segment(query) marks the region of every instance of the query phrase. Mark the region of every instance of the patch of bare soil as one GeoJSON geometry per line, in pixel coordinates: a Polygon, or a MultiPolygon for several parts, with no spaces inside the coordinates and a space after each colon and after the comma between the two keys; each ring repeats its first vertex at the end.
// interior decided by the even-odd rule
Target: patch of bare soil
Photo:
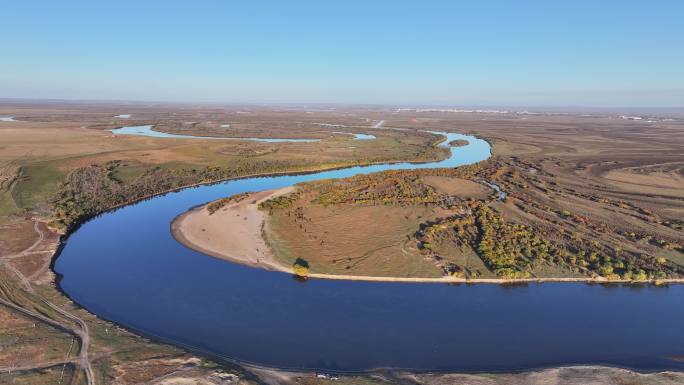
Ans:
{"type": "Polygon", "coordinates": [[[289,271],[290,270],[274,259],[261,235],[263,220],[263,213],[258,209],[258,205],[261,201],[289,193],[293,188],[286,188],[278,190],[269,190],[251,194],[239,200],[226,205],[214,212],[210,212],[207,205],[190,211],[178,217],[172,224],[172,233],[179,242],[191,248],[216,257],[233,261],[251,266],[264,268],[272,270],[289,271]]]}

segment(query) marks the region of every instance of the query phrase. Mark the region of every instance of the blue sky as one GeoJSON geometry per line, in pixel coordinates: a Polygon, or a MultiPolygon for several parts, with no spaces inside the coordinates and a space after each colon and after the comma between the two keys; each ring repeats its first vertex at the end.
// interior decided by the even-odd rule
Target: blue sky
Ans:
{"type": "Polygon", "coordinates": [[[65,1],[0,0],[0,97],[102,99],[250,103],[361,103],[441,105],[600,106],[684,106],[684,1],[336,1],[65,1]]]}

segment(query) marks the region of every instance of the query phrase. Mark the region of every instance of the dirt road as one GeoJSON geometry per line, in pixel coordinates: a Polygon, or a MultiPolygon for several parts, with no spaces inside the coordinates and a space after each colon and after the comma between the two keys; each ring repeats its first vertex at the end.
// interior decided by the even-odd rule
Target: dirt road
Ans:
{"type": "MultiPolygon", "coordinates": [[[[0,257],[0,266],[4,266],[15,275],[25,290],[44,304],[74,324],[64,323],[50,318],[6,300],[0,298],[0,303],[36,320],[46,323],[77,336],[81,342],[80,350],[78,358],[74,363],[85,372],[88,385],[95,385],[95,378],[88,352],[88,348],[90,341],[88,326],[84,320],[70,313],[44,298],[34,290],[30,280],[18,269],[10,261],[31,254],[44,240],[45,236],[41,229],[39,221],[34,221],[34,230],[37,234],[38,238],[32,245],[18,253],[8,256],[0,257]]],[[[45,363],[40,363],[36,366],[24,370],[44,368],[45,363]]]]}

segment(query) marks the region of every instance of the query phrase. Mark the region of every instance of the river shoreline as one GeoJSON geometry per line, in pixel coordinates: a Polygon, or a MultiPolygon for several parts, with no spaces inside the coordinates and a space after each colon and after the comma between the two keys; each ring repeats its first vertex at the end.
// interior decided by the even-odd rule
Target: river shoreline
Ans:
{"type": "MultiPolygon", "coordinates": [[[[200,216],[211,202],[204,205],[193,208],[175,218],[171,224],[170,229],[171,234],[178,242],[191,249],[216,258],[251,267],[284,273],[293,274],[291,266],[284,265],[274,257],[263,237],[265,222],[256,205],[247,208],[245,213],[250,218],[259,218],[261,225],[251,230],[249,238],[253,240],[252,244],[245,245],[247,250],[259,250],[264,251],[259,260],[249,255],[240,255],[232,254],[225,250],[233,250],[235,245],[239,243],[244,243],[244,239],[237,239],[236,234],[225,234],[224,239],[228,240],[229,247],[224,247],[222,251],[214,242],[207,244],[201,241],[189,239],[186,232],[194,230],[186,227],[200,226],[208,228],[225,225],[216,221],[217,215],[213,217],[205,214],[192,225],[182,223],[189,218],[200,216]],[[260,241],[253,241],[258,237],[260,241]]],[[[447,276],[430,278],[426,277],[404,277],[382,276],[349,275],[314,273],[309,273],[306,278],[315,279],[351,281],[425,283],[468,284],[491,284],[508,285],[538,283],[575,283],[598,284],[657,285],[684,284],[684,278],[649,280],[642,280],[610,279],[602,277],[546,277],[509,279],[491,278],[477,278],[471,279],[447,276]]],[[[291,188],[283,188],[276,190],[269,190],[252,193],[252,197],[247,199],[254,199],[256,194],[259,202],[291,192],[291,188]]],[[[457,139],[447,143],[451,147],[461,147],[470,144],[467,140],[457,139]]],[[[433,145],[439,146],[445,143],[447,137],[444,137],[433,145]]],[[[231,222],[232,226],[241,226],[241,222],[231,222]]],[[[427,131],[434,134],[439,135],[439,133],[432,131],[427,131]]],[[[491,157],[491,143],[487,141],[490,146],[491,157]]]]}
{"type": "MultiPolygon", "coordinates": [[[[644,376],[661,374],[666,375],[679,375],[684,372],[677,370],[648,370],[622,365],[598,364],[594,365],[580,364],[554,365],[540,365],[517,369],[503,370],[426,370],[396,367],[387,367],[356,371],[351,371],[313,368],[299,368],[276,366],[271,366],[260,363],[217,354],[189,345],[146,331],[120,323],[113,319],[92,313],[85,307],[80,304],[59,286],[60,274],[56,272],[55,289],[77,307],[101,319],[128,330],[152,342],[174,346],[192,355],[209,359],[230,367],[234,365],[259,377],[273,378],[292,377],[322,374],[345,376],[365,376],[390,372],[404,373],[412,375],[462,375],[466,376],[481,375],[503,375],[538,374],[567,369],[586,370],[594,373],[598,371],[630,373],[640,376],[644,376]]],[[[650,282],[640,281],[637,285],[647,284],[650,282]]],[[[60,243],[55,252],[59,252],[62,247],[60,243]]],[[[478,282],[482,283],[494,283],[492,282],[478,282]]],[[[477,282],[464,282],[468,283],[479,283],[477,282]]]]}
{"type": "MultiPolygon", "coordinates": [[[[260,255],[258,262],[252,254],[240,255],[232,254],[225,250],[234,250],[237,243],[242,245],[245,249],[257,249],[265,247],[265,242],[258,244],[254,243],[245,245],[245,238],[238,234],[225,234],[223,238],[229,246],[223,250],[217,250],[217,242],[204,243],[196,239],[192,241],[187,235],[188,231],[197,234],[198,227],[217,230],[224,227],[226,223],[221,221],[221,214],[210,215],[205,212],[208,204],[194,208],[180,215],[172,222],[170,231],[172,235],[178,242],[191,249],[210,256],[227,261],[251,267],[289,274],[294,274],[291,267],[284,265],[274,257],[269,250],[260,255]],[[192,224],[184,223],[190,216],[197,220],[192,224]]],[[[470,279],[446,276],[433,278],[423,277],[402,277],[380,276],[346,275],[311,273],[302,278],[313,279],[352,281],[381,282],[432,283],[459,284],[497,284],[502,285],[554,283],[616,284],[639,285],[653,285],[684,284],[684,279],[645,280],[641,281],[618,279],[609,279],[601,277],[562,277],[506,279],[490,278],[480,278],[470,279]]],[[[253,194],[244,200],[256,199],[261,201],[289,193],[292,189],[284,188],[276,190],[268,190],[253,194]]],[[[256,229],[252,229],[251,236],[261,236],[261,229],[264,224],[262,214],[254,203],[240,214],[261,219],[261,223],[256,229]]],[[[229,210],[241,206],[239,202],[227,208],[229,214],[223,214],[232,216],[235,212],[229,210]]],[[[241,222],[232,222],[239,225],[241,222]]]]}
{"type": "MultiPolygon", "coordinates": [[[[366,167],[384,165],[391,165],[404,164],[419,165],[447,160],[449,157],[433,160],[409,161],[390,161],[364,162],[345,164],[340,164],[330,163],[301,170],[283,171],[264,173],[247,174],[224,178],[211,181],[205,181],[172,188],[134,199],[110,207],[96,214],[81,219],[72,224],[67,229],[51,227],[49,223],[50,218],[40,217],[34,219],[44,222],[52,230],[62,234],[62,243],[82,225],[102,215],[110,213],[124,207],[168,194],[182,191],[188,189],[221,184],[227,182],[236,181],[253,178],[266,178],[282,176],[294,176],[309,175],[321,172],[335,171],[358,167],[366,167]]],[[[437,143],[444,142],[444,138],[437,143]]],[[[53,259],[58,258],[56,254],[53,259]]]]}
{"type": "Polygon", "coordinates": [[[250,194],[239,201],[232,202],[214,212],[209,212],[206,205],[192,209],[176,217],[171,224],[171,234],[180,243],[189,248],[214,257],[256,268],[274,271],[289,272],[289,268],[281,264],[273,256],[261,235],[264,221],[263,212],[258,209],[258,204],[264,201],[293,191],[293,186],[273,190],[267,190],[250,194]],[[228,234],[224,230],[228,228],[232,230],[228,234]]]}
{"type": "MultiPolygon", "coordinates": [[[[367,373],[378,367],[427,373],[490,372],[529,371],[544,367],[543,362],[548,362],[550,367],[587,363],[649,371],[668,370],[682,365],[661,362],[661,345],[651,344],[652,354],[644,361],[588,355],[585,361],[566,357],[561,350],[555,362],[546,356],[537,358],[535,349],[527,349],[529,357],[521,361],[519,353],[495,363],[477,360],[467,347],[468,341],[459,340],[466,345],[464,350],[452,350],[449,344],[443,345],[444,335],[452,332],[454,322],[462,327],[493,331],[491,325],[498,317],[478,319],[480,312],[462,313],[461,307],[477,307],[476,299],[480,294],[493,301],[491,309],[499,302],[503,307],[518,306],[521,315],[528,314],[531,296],[543,295],[544,305],[562,312],[556,296],[564,296],[575,306],[591,306],[566,293],[577,291],[574,286],[552,286],[547,290],[531,292],[532,288],[516,290],[503,299],[499,290],[478,286],[465,293],[466,288],[445,288],[441,285],[394,286],[374,285],[375,290],[367,290],[366,285],[349,285],[315,282],[318,278],[332,280],[337,277],[311,275],[311,282],[303,285],[287,276],[217,261],[186,249],[169,234],[169,224],[178,218],[178,213],[190,207],[201,210],[206,202],[249,191],[277,188],[323,178],[339,178],[362,172],[374,172],[408,167],[401,165],[394,167],[372,167],[305,177],[277,178],[272,181],[255,180],[204,188],[129,207],[119,213],[92,221],[84,231],[69,242],[53,271],[62,273],[59,286],[67,296],[99,316],[142,334],[210,357],[244,364],[250,361],[278,370],[313,370],[367,373]],[[399,316],[408,304],[422,308],[424,315],[412,321],[426,336],[406,345],[393,338],[404,351],[434,352],[434,345],[446,349],[426,362],[424,353],[394,360],[377,359],[393,332],[375,323],[376,318],[347,318],[357,311],[373,316],[376,308],[399,316]],[[320,327],[350,327],[342,322],[352,322],[354,330],[368,336],[361,336],[359,342],[375,349],[362,354],[347,336],[329,336],[324,340],[317,338],[320,327]],[[260,323],[273,321],[264,318],[264,311],[275,312],[278,321],[294,332],[283,335],[272,334],[260,323]],[[330,362],[319,362],[315,351],[334,345],[337,349],[330,357],[330,362]],[[107,238],[99,238],[94,243],[92,234],[110,234],[115,227],[128,243],[107,238]],[[447,320],[449,326],[436,324],[436,319],[447,320]],[[298,346],[288,342],[293,335],[297,336],[298,346]],[[130,296],[128,301],[120,302],[121,295],[130,296]],[[88,276],[74,273],[88,270],[88,276]],[[100,253],[100,258],[90,258],[95,253],[100,253]],[[119,276],[115,282],[107,277],[119,276]]],[[[597,331],[575,327],[574,312],[565,318],[565,327],[579,337],[591,339],[597,331]]],[[[432,278],[437,283],[474,283],[524,284],[541,280],[481,281],[432,278]]],[[[480,162],[483,158],[465,154],[459,161],[467,164],[480,162]]],[[[544,320],[548,313],[525,321],[553,326],[544,320]]],[[[657,330],[670,330],[672,321],[665,319],[657,330]]],[[[612,296],[626,296],[628,291],[604,292],[612,296]]],[[[535,333],[524,337],[534,339],[540,329],[536,326],[529,329],[535,333]]],[[[454,162],[442,162],[436,167],[455,167],[454,162]]],[[[583,299],[593,304],[599,299],[592,295],[583,299]]],[[[602,288],[580,289],[590,294],[602,288]]],[[[676,294],[678,288],[661,289],[676,294]]],[[[378,280],[373,277],[361,277],[360,280],[378,280]]],[[[481,144],[477,154],[486,153],[481,144]]],[[[510,319],[513,325],[524,320],[510,319]]],[[[654,295],[652,290],[644,290],[645,294],[654,295]]]]}
{"type": "MultiPolygon", "coordinates": [[[[256,206],[262,201],[286,194],[292,191],[291,187],[252,193],[242,201],[227,206],[224,213],[208,214],[206,208],[211,202],[187,211],[176,217],[171,224],[170,229],[171,234],[178,242],[191,249],[216,258],[251,267],[289,274],[294,274],[291,267],[283,264],[275,258],[262,236],[265,224],[262,212],[256,206]],[[243,221],[231,221],[227,223],[223,218],[232,219],[235,214],[244,216],[248,223],[252,222],[252,228],[247,230],[248,234],[222,234],[222,239],[205,241],[197,239],[198,232],[208,230],[216,234],[223,228],[231,226],[243,227],[243,221]],[[244,250],[244,254],[234,254],[237,245],[244,250]],[[245,205],[244,201],[255,200],[255,203],[245,205]],[[259,256],[255,256],[252,250],[260,251],[259,256]],[[261,221],[258,225],[254,226],[253,220],[261,221]],[[189,237],[187,233],[193,233],[195,237],[189,237]],[[240,207],[240,213],[234,210],[240,207]]],[[[470,279],[448,276],[431,278],[425,277],[401,277],[327,274],[319,273],[309,273],[306,278],[314,279],[379,282],[435,283],[458,284],[494,284],[507,285],[537,283],[566,283],[652,285],[684,284],[684,279],[667,279],[638,281],[621,279],[609,279],[602,277],[551,277],[506,279],[492,278],[478,278],[470,279]]]]}

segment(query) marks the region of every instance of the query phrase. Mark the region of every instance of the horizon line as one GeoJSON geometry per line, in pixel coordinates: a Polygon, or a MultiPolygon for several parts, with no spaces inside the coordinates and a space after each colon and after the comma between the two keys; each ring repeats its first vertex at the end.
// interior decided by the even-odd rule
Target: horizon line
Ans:
{"type": "Polygon", "coordinates": [[[267,107],[290,106],[305,106],[309,105],[326,106],[369,107],[402,108],[415,108],[419,109],[426,108],[454,109],[458,108],[471,109],[498,109],[502,108],[531,109],[535,108],[542,109],[570,109],[577,110],[581,109],[598,110],[675,110],[679,112],[684,112],[684,104],[680,105],[647,106],[629,105],[612,106],[608,105],[560,104],[504,104],[432,103],[368,103],[300,101],[296,102],[268,101],[259,102],[255,101],[201,101],[177,100],[129,99],[81,98],[66,98],[0,97],[0,103],[15,102],[77,103],[86,104],[126,104],[185,105],[218,107],[219,106],[252,106],[267,107]]]}

